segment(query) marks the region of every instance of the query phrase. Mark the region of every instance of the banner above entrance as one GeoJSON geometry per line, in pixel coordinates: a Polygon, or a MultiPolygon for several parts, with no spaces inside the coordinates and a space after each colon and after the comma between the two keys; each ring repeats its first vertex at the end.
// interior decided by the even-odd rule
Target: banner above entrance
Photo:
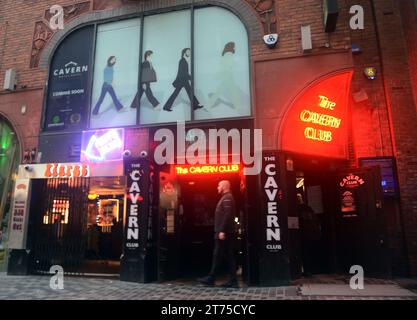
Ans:
{"type": "Polygon", "coordinates": [[[348,101],[352,73],[351,71],[341,73],[327,78],[313,85],[309,88],[294,101],[287,114],[281,132],[281,145],[282,150],[291,152],[335,158],[347,158],[348,101]]]}
{"type": "Polygon", "coordinates": [[[72,163],[58,163],[40,164],[20,165],[19,167],[18,178],[23,179],[43,179],[66,178],[76,178],[99,177],[114,177],[123,176],[123,161],[113,161],[111,162],[106,162],[94,164],[72,163]]]}

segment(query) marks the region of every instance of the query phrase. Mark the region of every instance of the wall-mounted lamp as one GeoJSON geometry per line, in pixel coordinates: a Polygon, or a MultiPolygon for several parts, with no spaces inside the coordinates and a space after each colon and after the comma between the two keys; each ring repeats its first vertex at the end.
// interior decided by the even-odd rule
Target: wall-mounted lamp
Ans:
{"type": "Polygon", "coordinates": [[[368,67],[364,69],[364,73],[366,77],[370,80],[375,80],[376,78],[377,71],[375,67],[368,67]]]}
{"type": "Polygon", "coordinates": [[[351,50],[353,54],[358,54],[362,53],[362,51],[360,47],[357,43],[352,43],[351,46],[351,50]]]}

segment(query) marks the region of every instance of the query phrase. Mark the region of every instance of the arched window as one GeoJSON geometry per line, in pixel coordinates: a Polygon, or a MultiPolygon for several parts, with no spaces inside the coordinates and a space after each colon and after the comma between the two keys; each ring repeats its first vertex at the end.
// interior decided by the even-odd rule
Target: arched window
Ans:
{"type": "Polygon", "coordinates": [[[60,45],[57,49],[51,63],[44,129],[48,131],[77,131],[88,129],[149,125],[185,121],[251,117],[251,106],[248,35],[243,23],[231,12],[221,7],[203,7],[116,21],[88,26],[71,33],[60,45]]]}
{"type": "Polygon", "coordinates": [[[15,179],[14,176],[17,171],[17,167],[20,161],[20,152],[19,143],[15,132],[6,120],[0,116],[0,271],[4,268],[6,260],[6,250],[7,246],[6,242],[8,231],[9,220],[11,211],[11,197],[15,179]]]}

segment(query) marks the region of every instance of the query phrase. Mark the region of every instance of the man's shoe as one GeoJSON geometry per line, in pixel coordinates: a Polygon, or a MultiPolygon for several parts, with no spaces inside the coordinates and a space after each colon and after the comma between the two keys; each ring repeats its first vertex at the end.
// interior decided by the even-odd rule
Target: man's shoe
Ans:
{"type": "Polygon", "coordinates": [[[198,106],[194,106],[194,110],[197,110],[203,108],[205,107],[202,105],[196,105],[198,106]]]}
{"type": "Polygon", "coordinates": [[[239,288],[239,286],[237,280],[229,280],[229,281],[221,285],[219,285],[223,288],[239,288]]]}
{"type": "Polygon", "coordinates": [[[167,107],[164,107],[163,110],[170,112],[172,112],[172,109],[167,107]]]}
{"type": "Polygon", "coordinates": [[[214,278],[210,276],[208,276],[201,278],[197,279],[201,284],[209,286],[213,286],[215,283],[214,278]]]}

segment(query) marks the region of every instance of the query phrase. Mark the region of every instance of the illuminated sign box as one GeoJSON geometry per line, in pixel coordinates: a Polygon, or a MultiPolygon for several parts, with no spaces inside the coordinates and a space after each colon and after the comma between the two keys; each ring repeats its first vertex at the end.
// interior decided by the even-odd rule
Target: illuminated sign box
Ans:
{"type": "Polygon", "coordinates": [[[124,143],[124,129],[105,129],[107,130],[84,131],[82,135],[81,162],[93,162],[114,161],[123,159],[124,143]]]}
{"type": "Polygon", "coordinates": [[[374,157],[372,158],[363,158],[359,159],[359,163],[361,167],[366,167],[379,166],[381,171],[381,184],[384,196],[387,197],[397,197],[399,194],[398,182],[397,180],[395,159],[392,157],[374,157]]]}
{"type": "Polygon", "coordinates": [[[240,171],[240,166],[237,164],[233,164],[231,165],[206,165],[184,166],[176,166],[175,170],[177,175],[200,175],[213,174],[217,174],[236,173],[240,171]]]}

